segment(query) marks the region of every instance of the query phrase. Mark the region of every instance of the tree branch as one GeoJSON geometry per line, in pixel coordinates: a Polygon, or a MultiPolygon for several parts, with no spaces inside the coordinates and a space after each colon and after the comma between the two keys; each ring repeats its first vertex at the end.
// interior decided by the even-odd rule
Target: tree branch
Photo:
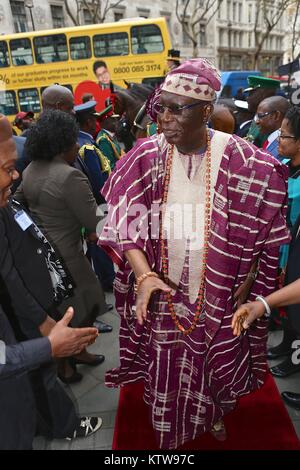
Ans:
{"type": "MultiPolygon", "coordinates": [[[[80,24],[77,17],[77,20],[73,13],[68,3],[68,0],[64,0],[64,4],[66,9],[66,11],[71,20],[74,24],[76,26],[78,26],[80,24]]],[[[77,5],[77,10],[78,8],[78,3],[77,5]]]]}

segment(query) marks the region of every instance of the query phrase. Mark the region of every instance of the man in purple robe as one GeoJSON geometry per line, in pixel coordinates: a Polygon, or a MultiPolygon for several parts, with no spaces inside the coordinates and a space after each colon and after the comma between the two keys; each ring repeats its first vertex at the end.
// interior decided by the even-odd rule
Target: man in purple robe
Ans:
{"type": "Polygon", "coordinates": [[[120,340],[120,367],[107,373],[106,384],[112,387],[143,380],[145,385],[144,399],[148,405],[158,444],[161,448],[174,449],[208,431],[220,439],[226,438],[222,417],[235,408],[238,398],[263,385],[267,368],[266,357],[267,320],[259,318],[240,339],[233,335],[231,324],[232,317],[238,303],[267,295],[274,290],[278,260],[279,246],[290,239],[285,222],[287,183],[286,169],[270,155],[238,137],[207,129],[216,93],[221,88],[218,71],[205,59],[191,59],[168,74],[163,85],[157,110],[163,133],[141,140],[119,163],[102,191],[108,205],[108,218],[99,241],[119,267],[115,283],[116,307],[121,317],[120,340]]]}

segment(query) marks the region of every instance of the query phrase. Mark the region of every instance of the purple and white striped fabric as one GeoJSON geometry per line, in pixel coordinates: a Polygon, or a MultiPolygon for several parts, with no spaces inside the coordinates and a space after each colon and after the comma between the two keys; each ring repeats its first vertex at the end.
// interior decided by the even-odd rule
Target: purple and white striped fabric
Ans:
{"type": "MultiPolygon", "coordinates": [[[[133,286],[135,277],[123,254],[125,250],[140,249],[145,253],[152,270],[162,273],[160,247],[157,230],[163,190],[163,181],[168,144],[162,134],[141,141],[121,160],[103,189],[103,194],[109,205],[108,219],[99,242],[119,266],[115,284],[116,306],[121,317],[120,340],[120,367],[106,373],[107,386],[115,387],[140,380],[145,382],[145,401],[149,404],[152,422],[159,446],[166,449],[173,449],[211,429],[212,425],[235,407],[238,398],[263,385],[267,367],[265,355],[267,332],[265,319],[260,319],[240,338],[233,337],[231,326],[232,315],[235,308],[233,294],[246,278],[254,259],[259,259],[258,275],[252,287],[250,301],[258,295],[266,296],[274,290],[280,244],[290,241],[285,221],[287,194],[287,179],[286,168],[268,154],[236,136],[231,137],[222,158],[215,191],[207,266],[205,303],[199,324],[192,334],[185,337],[176,329],[169,313],[164,295],[157,293],[152,296],[147,320],[143,326],[137,324],[134,313],[135,297],[133,286]],[[137,220],[138,209],[146,208],[137,220]]],[[[187,259],[174,300],[176,311],[186,329],[192,322],[196,306],[190,304],[188,292],[189,275],[187,251],[187,259]]]]}

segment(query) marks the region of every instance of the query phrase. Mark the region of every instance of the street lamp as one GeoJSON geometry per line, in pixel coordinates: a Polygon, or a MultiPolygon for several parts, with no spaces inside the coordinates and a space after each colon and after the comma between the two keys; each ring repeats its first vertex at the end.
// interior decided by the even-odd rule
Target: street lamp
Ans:
{"type": "Polygon", "coordinates": [[[228,25],[228,51],[229,59],[228,63],[229,67],[229,70],[231,70],[231,35],[232,29],[231,31],[232,25],[232,24],[229,20],[227,27],[228,25]]]}
{"type": "Polygon", "coordinates": [[[33,0],[25,0],[24,2],[24,6],[30,10],[30,18],[31,16],[32,28],[34,32],[35,30],[35,26],[33,17],[32,10],[34,7],[33,0]]]}

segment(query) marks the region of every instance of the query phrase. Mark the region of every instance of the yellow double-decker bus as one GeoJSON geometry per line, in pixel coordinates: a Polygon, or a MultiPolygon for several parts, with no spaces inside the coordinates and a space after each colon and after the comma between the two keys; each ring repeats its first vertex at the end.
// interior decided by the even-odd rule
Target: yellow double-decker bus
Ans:
{"type": "Polygon", "coordinates": [[[138,19],[125,20],[113,23],[39,31],[0,36],[0,112],[12,118],[20,111],[32,111],[37,114],[41,109],[41,94],[44,88],[54,83],[58,83],[68,87],[73,91],[80,82],[87,80],[98,81],[95,72],[97,65],[105,63],[109,71],[112,82],[120,86],[125,86],[125,81],[132,82],[153,84],[161,80],[166,71],[166,62],[167,52],[172,47],[165,18],[149,19],[138,19]]]}

